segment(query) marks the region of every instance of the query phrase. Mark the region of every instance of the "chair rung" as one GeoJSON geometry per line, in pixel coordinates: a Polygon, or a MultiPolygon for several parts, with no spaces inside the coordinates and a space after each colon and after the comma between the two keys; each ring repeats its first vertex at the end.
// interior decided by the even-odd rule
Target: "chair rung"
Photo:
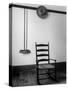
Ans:
{"type": "Polygon", "coordinates": [[[44,75],[49,73],[42,73],[38,75],[44,75]]]}
{"type": "Polygon", "coordinates": [[[50,54],[39,54],[37,55],[38,57],[43,56],[48,56],[50,54]]]}
{"type": "Polygon", "coordinates": [[[37,49],[38,52],[44,51],[48,51],[48,49],[37,49]]]}
{"type": "Polygon", "coordinates": [[[46,78],[39,78],[39,80],[44,80],[50,78],[48,77],[46,78]]]}
{"type": "Polygon", "coordinates": [[[48,46],[48,44],[38,44],[35,46],[48,46]]]}
{"type": "MultiPolygon", "coordinates": [[[[48,68],[37,68],[40,70],[48,70],[48,68]]],[[[54,70],[56,68],[49,68],[49,70],[54,70]]]]}

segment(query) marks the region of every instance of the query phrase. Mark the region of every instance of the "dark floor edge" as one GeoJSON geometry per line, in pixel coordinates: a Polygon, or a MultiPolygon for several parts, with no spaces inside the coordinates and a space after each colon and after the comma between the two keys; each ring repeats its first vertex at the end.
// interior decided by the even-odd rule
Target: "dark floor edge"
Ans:
{"type": "MultiPolygon", "coordinates": [[[[9,65],[9,86],[12,86],[13,88],[12,79],[15,75],[18,76],[19,76],[19,73],[22,72],[29,71],[36,70],[36,64],[32,64],[34,65],[27,65],[17,66],[13,66],[9,65]]],[[[56,65],[56,69],[58,72],[62,71],[66,73],[66,62],[57,62],[56,65]]]]}

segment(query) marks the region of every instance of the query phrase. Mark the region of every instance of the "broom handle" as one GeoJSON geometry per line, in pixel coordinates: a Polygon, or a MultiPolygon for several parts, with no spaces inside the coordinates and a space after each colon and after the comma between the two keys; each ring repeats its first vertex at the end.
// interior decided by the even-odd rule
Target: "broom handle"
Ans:
{"type": "Polygon", "coordinates": [[[25,7],[24,9],[24,51],[25,49],[25,7]]]}
{"type": "Polygon", "coordinates": [[[27,43],[28,39],[28,12],[26,8],[25,15],[25,22],[26,34],[25,33],[26,37],[26,50],[27,48],[28,41],[27,43]]]}
{"type": "Polygon", "coordinates": [[[24,9],[24,50],[27,49],[27,44],[28,42],[27,43],[28,39],[27,41],[28,37],[28,13],[26,9],[24,9]]]}

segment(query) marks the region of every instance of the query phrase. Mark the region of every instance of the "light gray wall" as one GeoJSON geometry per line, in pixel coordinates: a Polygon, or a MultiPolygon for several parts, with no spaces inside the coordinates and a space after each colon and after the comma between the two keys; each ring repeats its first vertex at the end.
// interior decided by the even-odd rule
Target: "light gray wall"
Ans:
{"type": "MultiPolygon", "coordinates": [[[[50,56],[51,58],[55,58],[57,61],[58,62],[62,62],[66,60],[66,15],[55,13],[49,13],[48,17],[45,19],[41,19],[37,16],[36,11],[32,10],[28,10],[28,49],[32,50],[31,51],[31,53],[27,55],[22,55],[24,54],[19,53],[19,49],[20,50],[24,48],[23,43],[24,45],[24,37],[23,39],[24,35],[23,37],[24,33],[24,10],[20,8],[17,8],[13,7],[12,12],[12,65],[25,65],[34,64],[36,63],[35,48],[35,42],[40,42],[44,43],[49,42],[50,44],[50,56]]],[[[56,6],[51,6],[56,10],[60,10],[62,8],[63,11],[65,8],[66,7],[59,7],[59,5],[57,9],[56,6]]]]}

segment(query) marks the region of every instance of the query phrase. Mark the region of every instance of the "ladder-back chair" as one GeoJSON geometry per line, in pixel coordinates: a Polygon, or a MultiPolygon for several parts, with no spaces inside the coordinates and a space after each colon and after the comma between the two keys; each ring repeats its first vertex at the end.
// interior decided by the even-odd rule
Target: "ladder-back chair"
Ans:
{"type": "Polygon", "coordinates": [[[39,44],[35,43],[36,49],[36,63],[37,77],[37,82],[40,86],[40,83],[41,85],[40,80],[45,80],[49,78],[54,79],[52,80],[56,80],[56,60],[52,59],[50,59],[49,48],[49,43],[45,44],[39,44]],[[45,78],[40,78],[41,75],[47,75],[47,77],[45,78]],[[48,62],[46,63],[40,64],[40,62],[48,62]],[[44,72],[46,73],[42,73],[42,70],[46,71],[44,72]],[[50,62],[53,61],[53,63],[50,62]],[[45,58],[43,58],[44,56],[45,58]],[[42,49],[42,47],[43,47],[43,48],[42,49]],[[42,58],[39,58],[40,57],[42,58]],[[48,58],[46,58],[46,57],[47,57],[48,58]],[[41,73],[40,74],[40,72],[41,72],[41,73]]]}

